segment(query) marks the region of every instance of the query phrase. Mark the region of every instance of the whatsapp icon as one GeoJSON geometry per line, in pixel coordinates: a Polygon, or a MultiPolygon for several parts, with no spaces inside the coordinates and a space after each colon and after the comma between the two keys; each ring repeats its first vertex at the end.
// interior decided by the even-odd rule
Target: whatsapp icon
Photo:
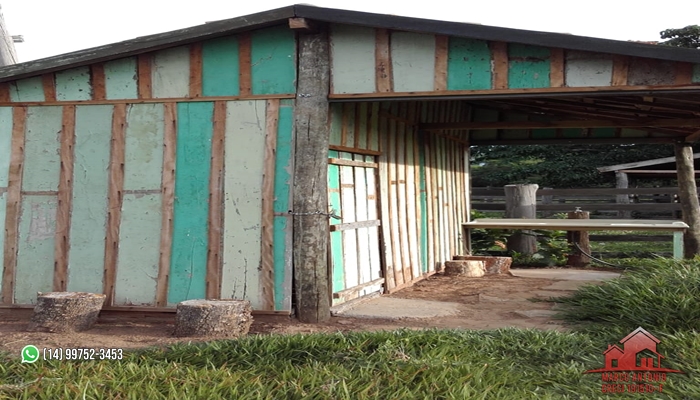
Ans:
{"type": "Polygon", "coordinates": [[[36,346],[32,345],[28,345],[22,348],[21,353],[22,363],[32,363],[36,362],[39,358],[40,354],[39,350],[36,346]]]}

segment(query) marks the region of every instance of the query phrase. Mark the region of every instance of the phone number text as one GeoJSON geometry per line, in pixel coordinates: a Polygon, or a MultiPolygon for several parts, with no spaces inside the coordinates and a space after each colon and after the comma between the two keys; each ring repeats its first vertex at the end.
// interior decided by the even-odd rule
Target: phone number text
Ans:
{"type": "Polygon", "coordinates": [[[93,348],[44,348],[42,353],[44,360],[71,361],[70,360],[80,361],[101,360],[121,360],[123,357],[123,349],[93,348]]]}

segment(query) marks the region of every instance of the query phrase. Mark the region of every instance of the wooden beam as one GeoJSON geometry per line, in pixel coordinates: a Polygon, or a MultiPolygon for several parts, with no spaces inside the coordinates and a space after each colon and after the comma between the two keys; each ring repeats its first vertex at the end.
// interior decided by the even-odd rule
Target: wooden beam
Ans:
{"type": "Polygon", "coordinates": [[[629,57],[619,55],[615,55],[613,58],[613,68],[611,86],[627,86],[628,84],[629,57]]]}
{"type": "Polygon", "coordinates": [[[262,216],[261,239],[262,239],[260,280],[262,308],[266,310],[274,310],[275,306],[274,277],[274,251],[273,247],[274,239],[274,203],[275,195],[274,191],[276,154],[279,112],[280,104],[278,100],[267,101],[266,114],[265,141],[262,186],[262,216]]]}
{"type": "Polygon", "coordinates": [[[333,298],[337,299],[346,297],[351,296],[356,294],[363,289],[370,287],[384,284],[385,280],[384,278],[379,278],[353,287],[344,290],[333,293],[333,298]]]}
{"type": "Polygon", "coordinates": [[[152,71],[151,73],[152,61],[151,54],[142,54],[137,57],[137,75],[138,97],[140,99],[152,99],[152,71]]]}
{"type": "Polygon", "coordinates": [[[175,103],[166,103],[164,106],[164,134],[162,180],[162,215],[160,245],[160,252],[158,274],[156,280],[156,305],[164,308],[167,304],[168,282],[170,268],[173,225],[174,199],[177,123],[177,108],[175,103]]]}
{"type": "Polygon", "coordinates": [[[390,46],[390,34],[389,30],[376,28],[375,58],[376,92],[393,92],[393,76],[390,46]]]}
{"type": "Polygon", "coordinates": [[[508,89],[508,44],[504,42],[490,42],[490,47],[492,56],[493,74],[493,89],[508,89]]]}
{"type": "Polygon", "coordinates": [[[57,100],[56,95],[55,79],[53,73],[49,73],[42,75],[42,83],[44,92],[45,100],[48,102],[57,100]]]}
{"type": "Polygon", "coordinates": [[[6,202],[6,210],[3,263],[2,296],[2,304],[11,305],[14,299],[14,293],[18,246],[22,177],[24,162],[24,154],[27,107],[14,107],[11,146],[11,151],[6,202]]]}
{"type": "Polygon", "coordinates": [[[444,35],[435,35],[435,66],[434,89],[436,91],[442,91],[447,90],[448,57],[449,45],[449,37],[444,35]]]}
{"type": "MultiPolygon", "coordinates": [[[[615,165],[611,166],[601,167],[597,168],[598,171],[602,173],[635,168],[647,166],[657,165],[671,163],[675,163],[677,158],[673,157],[667,157],[655,159],[636,162],[615,165]]],[[[696,159],[700,158],[700,152],[693,155],[693,158],[696,159]]]]}
{"type": "Polygon", "coordinates": [[[356,229],[380,226],[381,224],[381,220],[368,220],[364,221],[345,223],[332,225],[330,225],[330,232],[356,229]]]}
{"type": "Polygon", "coordinates": [[[72,202],[75,134],[75,106],[63,106],[62,127],[60,135],[61,146],[60,151],[60,173],[58,191],[58,203],[55,238],[53,287],[53,291],[67,291],[68,275],[68,260],[70,245],[70,234],[72,202]]]}
{"type": "Polygon", "coordinates": [[[189,94],[190,98],[202,97],[202,86],[203,78],[202,71],[203,67],[202,46],[201,42],[190,44],[190,61],[189,94]]]}
{"type": "Polygon", "coordinates": [[[564,49],[560,48],[551,48],[550,51],[550,87],[565,87],[565,58],[564,49]]]}
{"type": "Polygon", "coordinates": [[[351,160],[334,158],[329,158],[328,161],[329,164],[349,166],[352,166],[368,168],[378,168],[378,164],[376,163],[367,162],[351,160]]]}
{"type": "Polygon", "coordinates": [[[225,150],[226,101],[216,101],[214,104],[212,150],[210,164],[211,172],[209,186],[208,239],[208,246],[205,293],[208,299],[221,299],[221,277],[223,262],[222,254],[223,238],[223,187],[225,150]]]}
{"type": "Polygon", "coordinates": [[[112,123],[111,156],[109,171],[108,214],[108,220],[105,249],[105,260],[103,280],[103,292],[106,296],[104,304],[109,306],[113,304],[118,258],[121,215],[123,200],[125,151],[126,135],[126,118],[127,112],[125,104],[114,105],[112,123]]]}
{"type": "Polygon", "coordinates": [[[297,92],[307,94],[296,98],[294,110],[294,120],[296,136],[296,145],[294,157],[294,179],[293,206],[293,244],[294,276],[297,301],[297,313],[301,322],[322,323],[330,319],[330,282],[328,272],[327,244],[330,233],[328,219],[325,215],[311,214],[306,213],[327,212],[328,208],[327,177],[327,165],[329,142],[329,106],[327,99],[330,87],[330,47],[328,33],[326,31],[316,34],[298,33],[298,71],[297,92]]]}
{"type": "Polygon", "coordinates": [[[700,130],[697,131],[687,136],[685,139],[686,142],[694,142],[700,140],[700,130]]]}
{"type": "Polygon", "coordinates": [[[683,220],[689,227],[683,236],[684,258],[690,259],[700,254],[700,205],[695,177],[693,151],[690,143],[684,142],[678,142],[674,146],[676,161],[679,191],[683,220]]]}
{"type": "Polygon", "coordinates": [[[9,82],[4,82],[0,83],[0,103],[11,103],[10,86],[9,82]]]}
{"type": "Polygon", "coordinates": [[[250,33],[245,32],[238,36],[239,46],[239,92],[240,96],[248,96],[252,94],[251,60],[252,55],[251,52],[251,38],[250,33]]]}
{"type": "Polygon", "coordinates": [[[297,31],[308,33],[317,33],[319,29],[318,24],[314,21],[305,18],[297,17],[289,18],[289,25],[290,29],[297,31]]]}
{"type": "Polygon", "coordinates": [[[619,121],[601,120],[576,120],[554,121],[507,121],[485,122],[467,122],[445,123],[429,123],[420,125],[420,129],[428,131],[452,129],[527,129],[550,128],[586,128],[609,127],[695,127],[700,126],[700,118],[695,118],[691,119],[643,119],[619,121]]]}
{"type": "Polygon", "coordinates": [[[342,152],[347,152],[359,154],[378,156],[379,156],[383,153],[380,151],[371,150],[365,149],[360,149],[351,147],[334,145],[330,145],[329,148],[330,150],[334,150],[342,152]]]}
{"type": "Polygon", "coordinates": [[[106,98],[106,84],[105,79],[104,64],[100,63],[91,65],[91,77],[92,95],[92,99],[98,101],[104,101],[106,98]]]}

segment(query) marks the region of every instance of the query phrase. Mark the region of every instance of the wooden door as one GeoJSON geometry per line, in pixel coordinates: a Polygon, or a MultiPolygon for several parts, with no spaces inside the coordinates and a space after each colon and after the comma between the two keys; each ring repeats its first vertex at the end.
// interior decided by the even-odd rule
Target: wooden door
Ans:
{"type": "Polygon", "coordinates": [[[378,212],[377,193],[377,165],[375,156],[329,151],[328,184],[330,207],[341,219],[331,218],[330,235],[330,249],[332,280],[333,304],[336,305],[365,295],[383,290],[384,279],[382,275],[379,239],[380,216],[378,212]]]}

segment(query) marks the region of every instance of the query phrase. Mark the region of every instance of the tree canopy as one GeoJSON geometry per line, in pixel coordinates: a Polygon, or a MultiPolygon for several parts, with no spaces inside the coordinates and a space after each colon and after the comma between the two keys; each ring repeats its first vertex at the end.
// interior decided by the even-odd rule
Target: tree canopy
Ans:
{"type": "Polygon", "coordinates": [[[677,47],[700,49],[700,25],[690,25],[683,28],[671,29],[667,29],[659,33],[662,39],[669,39],[659,44],[677,47]]]}

